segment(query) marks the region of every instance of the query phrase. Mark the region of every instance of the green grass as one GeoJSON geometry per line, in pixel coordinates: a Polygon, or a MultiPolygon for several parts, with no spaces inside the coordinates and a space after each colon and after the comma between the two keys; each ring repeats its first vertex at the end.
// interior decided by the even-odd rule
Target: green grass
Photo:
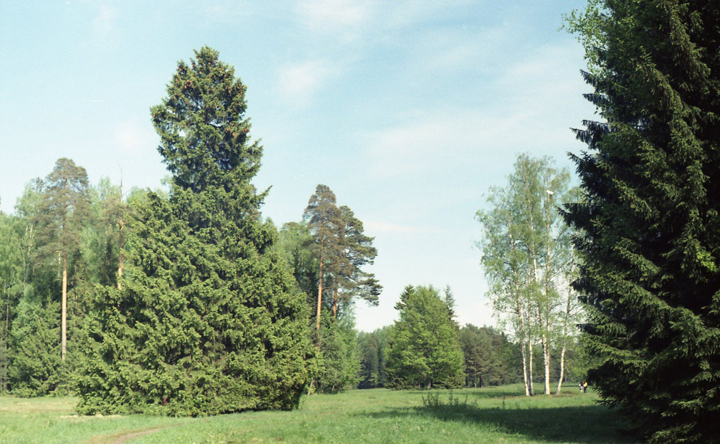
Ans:
{"type": "Polygon", "coordinates": [[[15,443],[240,443],[309,443],[576,443],[631,443],[638,442],[622,432],[624,424],[612,411],[596,404],[597,398],[593,393],[581,394],[574,386],[565,387],[562,396],[539,396],[528,398],[522,396],[522,385],[491,388],[458,390],[451,393],[443,390],[423,391],[357,390],[335,395],[315,395],[303,398],[300,409],[290,412],[253,412],[204,418],[178,418],[133,416],[78,417],[72,412],[77,399],[71,398],[22,399],[11,397],[0,397],[0,442],[15,443]]]}

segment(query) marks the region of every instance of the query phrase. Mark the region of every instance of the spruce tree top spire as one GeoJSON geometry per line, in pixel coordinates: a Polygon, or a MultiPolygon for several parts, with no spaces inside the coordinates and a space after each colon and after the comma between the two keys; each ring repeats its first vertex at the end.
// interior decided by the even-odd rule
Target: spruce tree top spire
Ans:
{"type": "Polygon", "coordinates": [[[234,68],[220,61],[218,51],[206,46],[195,52],[195,59],[190,59],[190,66],[183,61],[178,62],[178,68],[167,88],[167,97],[163,98],[162,104],[151,108],[153,124],[161,139],[158,149],[178,186],[196,191],[205,189],[209,185],[219,186],[235,180],[249,181],[259,170],[262,148],[258,142],[249,142],[250,121],[244,117],[246,109],[245,86],[234,75],[234,68]]]}

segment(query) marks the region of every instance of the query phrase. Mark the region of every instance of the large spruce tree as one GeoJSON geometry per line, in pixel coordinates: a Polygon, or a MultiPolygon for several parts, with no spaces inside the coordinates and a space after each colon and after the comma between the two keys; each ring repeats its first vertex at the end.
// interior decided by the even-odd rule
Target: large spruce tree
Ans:
{"type": "Polygon", "coordinates": [[[659,0],[642,1],[592,0],[587,11],[570,15],[568,22],[585,46],[591,69],[583,75],[595,91],[586,97],[597,106],[602,121],[585,121],[586,129],[577,133],[590,149],[575,159],[582,182],[585,201],[568,207],[567,219],[582,233],[576,243],[584,263],[575,287],[584,294],[590,309],[590,320],[585,329],[590,350],[603,360],[592,378],[606,404],[616,406],[636,421],[652,442],[720,442],[720,150],[720,3],[715,1],[659,0]]]}
{"type": "Polygon", "coordinates": [[[161,414],[200,415],[256,409],[288,409],[296,407],[307,377],[304,359],[308,339],[303,295],[295,288],[292,276],[272,245],[278,236],[273,225],[260,219],[259,209],[265,194],[256,192],[251,182],[260,165],[261,146],[249,138],[250,123],[245,117],[245,87],[234,75],[234,69],[219,60],[217,51],[204,46],[190,63],[180,62],[161,105],[151,108],[153,122],[161,140],[159,151],[173,176],[169,199],[152,192],[139,202],[134,215],[130,217],[125,269],[120,286],[107,285],[95,296],[95,316],[88,328],[95,351],[79,381],[80,413],[151,412],[161,414]]]}

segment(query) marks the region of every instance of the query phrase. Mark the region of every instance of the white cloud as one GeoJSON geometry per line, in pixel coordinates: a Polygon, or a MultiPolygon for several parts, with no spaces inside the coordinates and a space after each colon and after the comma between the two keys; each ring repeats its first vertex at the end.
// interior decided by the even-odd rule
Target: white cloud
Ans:
{"type": "Polygon", "coordinates": [[[374,164],[373,170],[375,174],[382,176],[391,176],[421,173],[449,164],[464,163],[477,157],[477,153],[482,151],[486,155],[491,151],[504,149],[509,145],[518,142],[517,124],[527,119],[521,113],[505,116],[495,116],[473,109],[459,109],[445,115],[427,116],[418,121],[402,126],[377,132],[370,137],[368,152],[374,164]]]}
{"type": "Polygon", "coordinates": [[[146,150],[154,148],[157,144],[157,136],[149,124],[134,119],[118,124],[113,131],[113,137],[115,144],[121,153],[127,155],[134,155],[139,154],[146,150]]]}
{"type": "Polygon", "coordinates": [[[326,81],[333,75],[334,71],[327,62],[321,61],[308,61],[302,63],[287,65],[280,72],[278,78],[278,89],[282,99],[288,103],[301,106],[306,105],[311,101],[313,97],[321,88],[326,81]]]}
{"type": "Polygon", "coordinates": [[[95,35],[104,40],[110,33],[113,30],[116,17],[116,13],[115,9],[108,5],[101,5],[99,13],[92,21],[93,29],[95,35]]]}
{"type": "Polygon", "coordinates": [[[434,20],[444,15],[457,13],[457,9],[476,3],[476,0],[388,0],[379,5],[377,9],[382,11],[377,15],[387,22],[387,26],[394,28],[398,28],[415,25],[415,24],[430,20],[434,20]]]}
{"type": "Polygon", "coordinates": [[[246,0],[218,0],[209,4],[204,4],[204,12],[208,20],[214,23],[236,25],[240,22],[257,13],[258,5],[246,0]]]}

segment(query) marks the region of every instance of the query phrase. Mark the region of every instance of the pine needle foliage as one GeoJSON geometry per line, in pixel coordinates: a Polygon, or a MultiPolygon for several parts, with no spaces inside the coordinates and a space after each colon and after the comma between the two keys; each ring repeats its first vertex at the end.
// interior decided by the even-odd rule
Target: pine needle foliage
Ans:
{"type": "Polygon", "coordinates": [[[137,202],[135,211],[128,221],[127,264],[120,289],[106,285],[94,297],[94,315],[87,326],[93,343],[93,355],[80,378],[78,411],[85,414],[134,412],[194,416],[262,409],[291,409],[297,407],[307,376],[304,358],[308,345],[304,298],[273,245],[278,234],[271,222],[261,222],[259,210],[265,194],[256,192],[250,181],[259,167],[262,150],[258,143],[248,141],[249,121],[245,117],[245,89],[232,68],[218,59],[218,52],[204,46],[190,63],[180,62],[162,104],[151,109],[154,125],[161,138],[159,150],[173,175],[169,198],[151,192],[137,202]]]}
{"type": "Polygon", "coordinates": [[[596,106],[602,120],[585,122],[586,129],[576,131],[579,139],[588,144],[588,151],[574,158],[582,183],[585,201],[567,207],[567,220],[581,232],[575,242],[584,262],[575,286],[585,295],[591,319],[584,329],[589,350],[602,361],[592,377],[606,404],[616,406],[633,420],[652,442],[720,442],[720,198],[720,3],[712,1],[660,0],[643,1],[593,0],[586,11],[569,15],[568,28],[578,34],[591,67],[584,77],[595,91],[585,96],[596,106]]]}

